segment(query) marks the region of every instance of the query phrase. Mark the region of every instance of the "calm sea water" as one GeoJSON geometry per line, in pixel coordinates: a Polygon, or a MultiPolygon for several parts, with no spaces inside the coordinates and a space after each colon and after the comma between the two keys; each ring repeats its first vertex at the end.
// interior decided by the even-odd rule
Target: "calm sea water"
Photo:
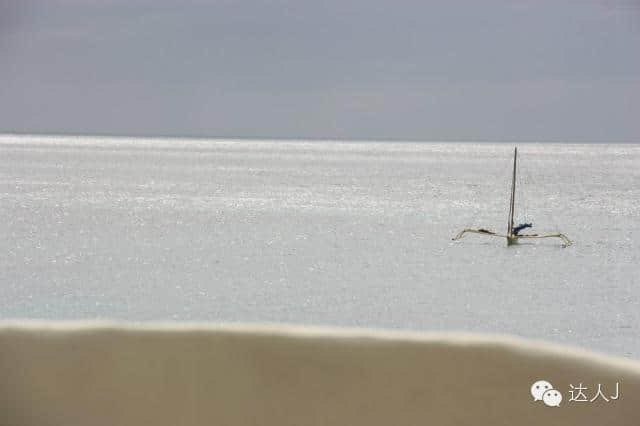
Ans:
{"type": "Polygon", "coordinates": [[[450,238],[464,227],[473,226],[502,231],[506,228],[513,144],[291,142],[287,141],[216,141],[0,136],[0,318],[86,319],[91,318],[285,322],[431,330],[459,330],[514,334],[570,344],[639,359],[640,355],[640,145],[521,144],[517,198],[517,219],[534,222],[534,232],[563,231],[576,243],[564,249],[557,240],[542,240],[506,248],[504,240],[473,235],[453,243],[450,238]]]}

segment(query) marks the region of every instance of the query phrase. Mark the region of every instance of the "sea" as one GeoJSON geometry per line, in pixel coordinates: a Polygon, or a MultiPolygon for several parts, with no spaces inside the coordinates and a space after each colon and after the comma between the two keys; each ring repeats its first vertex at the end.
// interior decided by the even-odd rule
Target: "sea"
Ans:
{"type": "Polygon", "coordinates": [[[443,142],[418,143],[273,140],[222,140],[150,138],[0,135],[0,319],[84,319],[287,323],[430,331],[464,331],[514,335],[545,340],[635,359],[640,359],[640,144],[461,143],[443,142]],[[504,234],[507,226],[515,146],[518,150],[515,207],[515,224],[532,222],[534,234],[564,232],[574,243],[567,248],[556,238],[530,240],[508,247],[504,238],[470,234],[456,242],[451,239],[464,228],[483,228],[504,234]]]}

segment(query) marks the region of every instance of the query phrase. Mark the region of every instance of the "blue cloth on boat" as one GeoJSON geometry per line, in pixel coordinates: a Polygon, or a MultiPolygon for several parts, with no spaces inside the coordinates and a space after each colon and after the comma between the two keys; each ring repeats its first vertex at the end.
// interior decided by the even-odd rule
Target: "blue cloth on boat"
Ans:
{"type": "Polygon", "coordinates": [[[513,228],[512,232],[514,235],[518,235],[518,233],[522,230],[526,228],[530,228],[532,227],[532,223],[523,223],[525,224],[520,224],[517,226],[513,228]]]}

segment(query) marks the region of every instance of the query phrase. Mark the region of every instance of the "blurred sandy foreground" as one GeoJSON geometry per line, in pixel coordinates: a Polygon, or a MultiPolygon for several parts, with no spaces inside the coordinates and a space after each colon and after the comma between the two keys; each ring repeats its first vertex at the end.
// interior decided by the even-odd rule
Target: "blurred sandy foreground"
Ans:
{"type": "MultiPolygon", "coordinates": [[[[462,425],[640,425],[640,363],[518,338],[477,334],[425,334],[366,330],[263,325],[243,325],[77,322],[0,322],[0,424],[13,426],[82,425],[462,425]],[[548,400],[533,401],[532,387],[538,380],[545,380],[563,397],[557,407],[547,405],[548,400]]],[[[557,403],[558,395],[547,395],[557,403]]]]}

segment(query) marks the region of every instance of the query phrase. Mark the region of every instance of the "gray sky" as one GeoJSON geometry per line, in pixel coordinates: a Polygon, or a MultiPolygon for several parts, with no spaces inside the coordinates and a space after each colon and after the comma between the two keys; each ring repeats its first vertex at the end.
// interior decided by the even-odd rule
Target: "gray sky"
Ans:
{"type": "Polygon", "coordinates": [[[558,141],[640,142],[640,0],[490,1],[389,1],[369,0],[315,1],[75,0],[0,0],[0,132],[105,134],[175,136],[352,139],[558,141]]]}

